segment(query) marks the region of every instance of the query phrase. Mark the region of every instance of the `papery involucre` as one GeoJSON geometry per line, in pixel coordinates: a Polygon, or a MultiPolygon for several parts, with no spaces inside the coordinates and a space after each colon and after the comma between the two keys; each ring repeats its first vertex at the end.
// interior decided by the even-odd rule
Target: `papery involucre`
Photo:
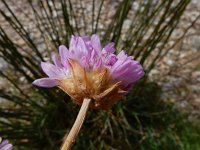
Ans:
{"type": "Polygon", "coordinates": [[[122,50],[118,55],[114,54],[115,50],[113,42],[109,43],[104,47],[102,47],[99,37],[96,35],[92,35],[91,37],[87,36],[79,37],[81,36],[72,36],[70,43],[68,48],[63,45],[59,46],[59,56],[53,55],[52,58],[54,65],[46,62],[41,62],[41,67],[44,72],[49,78],[36,79],[32,84],[43,87],[52,87],[57,86],[62,89],[72,97],[78,103],[82,103],[77,101],[77,98],[80,102],[82,98],[87,97],[91,97],[94,99],[98,97],[104,99],[102,93],[107,93],[107,96],[111,103],[105,102],[102,107],[97,101],[94,107],[101,107],[104,109],[108,108],[113,104],[111,99],[115,98],[118,99],[123,97],[122,93],[127,93],[131,88],[137,80],[138,80],[144,75],[144,71],[141,65],[130,56],[129,56],[122,50]],[[118,93],[118,96],[109,95],[108,91],[112,93],[118,93]],[[71,87],[67,87],[66,83],[68,83],[71,87]],[[81,96],[77,96],[76,93],[80,94],[81,96]],[[83,75],[79,75],[82,73],[83,75]],[[81,70],[83,71],[76,71],[81,70]],[[76,90],[79,89],[79,91],[76,90]]]}

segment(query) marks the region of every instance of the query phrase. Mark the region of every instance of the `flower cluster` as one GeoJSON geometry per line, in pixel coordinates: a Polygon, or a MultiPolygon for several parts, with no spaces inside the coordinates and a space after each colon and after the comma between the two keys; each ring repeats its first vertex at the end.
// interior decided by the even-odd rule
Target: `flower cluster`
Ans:
{"type": "Polygon", "coordinates": [[[2,140],[1,136],[0,139],[0,150],[12,150],[13,148],[12,144],[10,144],[8,140],[2,140]]]}
{"type": "Polygon", "coordinates": [[[32,84],[43,87],[52,87],[57,86],[69,94],[76,103],[81,104],[84,98],[87,97],[93,99],[93,104],[92,102],[91,107],[101,109],[106,109],[110,108],[113,104],[124,97],[124,93],[126,93],[130,90],[133,85],[135,81],[139,80],[144,74],[142,66],[136,61],[134,61],[132,57],[127,55],[123,50],[118,55],[114,54],[115,50],[113,42],[109,43],[104,47],[102,47],[99,37],[96,35],[92,35],[91,37],[85,36],[81,37],[77,36],[72,36],[70,42],[69,49],[62,45],[59,48],[59,56],[53,55],[52,58],[54,65],[50,63],[46,62],[41,63],[42,70],[46,73],[48,77],[35,80],[32,84]]]}

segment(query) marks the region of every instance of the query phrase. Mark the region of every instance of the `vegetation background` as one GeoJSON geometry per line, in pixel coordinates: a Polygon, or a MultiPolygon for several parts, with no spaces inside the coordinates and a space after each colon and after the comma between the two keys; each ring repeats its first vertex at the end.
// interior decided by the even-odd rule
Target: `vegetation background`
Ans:
{"type": "Polygon", "coordinates": [[[200,149],[200,130],[199,126],[200,112],[200,102],[199,98],[200,92],[199,86],[200,80],[200,64],[198,60],[200,56],[200,3],[196,0],[97,0],[20,0],[16,1],[12,0],[0,0],[0,46],[0,136],[9,139],[13,144],[15,149],[24,150],[34,149],[53,150],[59,149],[63,136],[71,127],[78,113],[79,107],[72,103],[69,96],[68,96],[57,88],[49,89],[45,89],[32,86],[31,82],[35,79],[44,76],[39,66],[41,61],[50,61],[51,53],[57,53],[59,45],[64,44],[68,46],[71,35],[90,35],[96,33],[100,36],[103,44],[110,41],[115,42],[118,51],[123,49],[130,55],[131,55],[143,65],[146,73],[144,78],[134,86],[133,90],[127,95],[127,99],[114,106],[109,112],[105,112],[96,110],[90,110],[89,113],[74,147],[75,150],[83,149],[94,150],[125,150],[139,149],[158,150],[162,149],[167,150],[179,149],[182,150],[196,150],[200,149]]]}

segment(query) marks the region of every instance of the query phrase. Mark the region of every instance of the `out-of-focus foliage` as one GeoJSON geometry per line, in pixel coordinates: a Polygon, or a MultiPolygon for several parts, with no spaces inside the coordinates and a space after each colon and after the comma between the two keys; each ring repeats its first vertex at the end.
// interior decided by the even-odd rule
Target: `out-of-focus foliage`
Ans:
{"type": "Polygon", "coordinates": [[[190,0],[154,0],[150,1],[142,0],[138,0],[138,8],[133,10],[135,0],[125,0],[114,2],[109,2],[104,0],[87,3],[83,1],[57,0],[35,1],[27,0],[26,2],[33,13],[34,17],[34,24],[44,45],[43,49],[37,42],[32,31],[26,28],[12,9],[6,0],[0,0],[5,9],[0,9],[1,15],[24,43],[23,46],[15,41],[9,36],[8,31],[1,26],[0,29],[0,55],[7,63],[6,69],[0,70],[1,80],[6,81],[6,85],[0,89],[1,104],[0,111],[0,134],[11,140],[17,149],[41,149],[52,150],[59,149],[63,136],[67,130],[69,130],[73,123],[79,108],[79,106],[74,105],[66,94],[56,88],[52,89],[45,89],[33,87],[30,83],[35,79],[44,75],[39,67],[40,61],[45,61],[50,58],[52,52],[57,52],[58,46],[62,44],[68,45],[70,36],[74,34],[77,35],[90,35],[94,33],[99,34],[104,44],[109,41],[115,42],[118,50],[123,49],[140,61],[146,71],[146,75],[144,79],[134,87],[133,91],[127,96],[127,100],[120,103],[115,106],[108,112],[103,112],[95,110],[91,110],[75,145],[74,149],[163,149],[197,149],[200,147],[199,140],[199,134],[194,126],[187,121],[185,116],[181,114],[172,106],[163,103],[160,99],[161,89],[157,84],[148,81],[148,73],[152,70],[158,59],[164,57],[167,52],[165,45],[179,21],[179,20],[190,0]],[[110,19],[106,16],[111,10],[112,12],[110,19]]]}

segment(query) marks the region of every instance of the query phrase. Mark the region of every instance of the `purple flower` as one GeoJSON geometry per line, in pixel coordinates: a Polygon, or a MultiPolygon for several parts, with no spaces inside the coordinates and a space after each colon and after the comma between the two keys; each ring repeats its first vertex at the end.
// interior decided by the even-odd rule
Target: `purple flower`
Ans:
{"type": "Polygon", "coordinates": [[[144,73],[142,66],[130,56],[127,56],[123,50],[117,55],[114,54],[115,50],[114,43],[109,43],[104,47],[102,47],[99,37],[96,35],[92,35],[91,37],[85,36],[81,37],[77,36],[72,36],[70,43],[69,48],[66,48],[63,44],[59,48],[59,56],[52,55],[53,64],[46,62],[41,62],[41,67],[42,69],[48,77],[35,80],[32,84],[43,87],[52,87],[57,86],[62,89],[66,92],[74,99],[78,99],[79,96],[74,96],[73,92],[78,90],[74,88],[83,88],[79,91],[82,95],[80,99],[84,96],[97,97],[111,87],[117,84],[118,92],[121,91],[126,92],[130,90],[134,83],[142,77],[144,73]],[[71,89],[67,89],[67,83],[71,85],[71,89]],[[106,78],[99,75],[103,76],[103,73],[106,78]]]}
{"type": "Polygon", "coordinates": [[[117,56],[117,60],[112,66],[110,70],[111,70],[111,73],[116,80],[120,80],[123,81],[124,86],[126,90],[130,89],[131,85],[133,85],[133,83],[141,78],[144,74],[144,72],[142,66],[137,61],[133,61],[132,57],[131,56],[127,56],[124,51],[121,51],[117,56]]]}
{"type": "Polygon", "coordinates": [[[12,150],[13,148],[12,144],[10,144],[8,140],[2,140],[1,136],[0,139],[0,150],[12,150]]]}

